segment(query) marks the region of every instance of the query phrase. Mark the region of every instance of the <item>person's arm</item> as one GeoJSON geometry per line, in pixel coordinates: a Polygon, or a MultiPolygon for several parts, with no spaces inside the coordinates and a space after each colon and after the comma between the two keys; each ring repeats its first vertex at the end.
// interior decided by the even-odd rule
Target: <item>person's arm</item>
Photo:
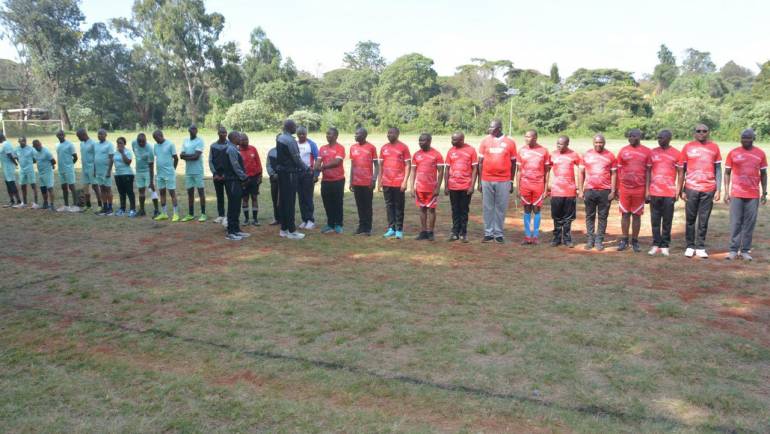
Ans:
{"type": "MultiPolygon", "coordinates": [[[[512,176],[515,178],[512,178],[511,190],[511,194],[513,191],[514,179],[516,185],[520,185],[520,183],[521,171],[515,171],[515,169],[512,169],[512,176]]],[[[521,191],[519,191],[519,194],[521,194],[521,191]]]]}
{"type": "Polygon", "coordinates": [[[174,153],[172,157],[173,159],[173,165],[174,169],[176,169],[178,165],[179,161],[179,159],[177,155],[175,154],[174,153]]]}
{"type": "Polygon", "coordinates": [[[724,202],[729,204],[731,200],[730,194],[731,174],[731,170],[730,166],[725,168],[724,177],[724,187],[725,193],[724,198],[724,202]]]}
{"type": "Polygon", "coordinates": [[[149,185],[148,187],[153,191],[155,191],[154,178],[154,161],[150,161],[148,164],[149,174],[149,185]]]}
{"type": "Polygon", "coordinates": [[[78,157],[77,153],[73,153],[72,155],[73,163],[74,164],[78,161],[78,157]]]}
{"type": "Polygon", "coordinates": [[[477,188],[479,192],[482,192],[482,184],[481,175],[483,168],[483,161],[484,157],[480,155],[478,158],[477,172],[478,174],[477,181],[478,179],[478,186],[477,188]]]}
{"type": "Polygon", "coordinates": [[[227,150],[227,154],[234,171],[238,177],[242,181],[244,181],[248,178],[238,158],[240,155],[238,151],[232,146],[228,146],[227,150]]]}
{"type": "MultiPolygon", "coordinates": [[[[414,188],[416,180],[416,175],[414,170],[411,170],[411,166],[412,165],[408,166],[410,170],[407,171],[406,177],[405,179],[410,187],[411,195],[411,197],[415,197],[415,193],[414,188]]],[[[402,191],[404,191],[404,189],[402,186],[402,191]]]]}
{"type": "Polygon", "coordinates": [[[287,146],[290,156],[296,167],[301,169],[304,171],[311,170],[302,160],[297,142],[292,138],[289,142],[285,144],[287,146]]]}
{"type": "Polygon", "coordinates": [[[352,160],[349,169],[349,191],[352,192],[354,191],[352,183],[353,177],[353,165],[352,160]]]}
{"type": "Polygon", "coordinates": [[[109,178],[111,176],[111,172],[114,162],[114,154],[112,154],[108,156],[108,164],[106,173],[106,177],[109,178]]]}
{"type": "Polygon", "coordinates": [[[448,187],[448,181],[450,169],[450,167],[447,163],[446,167],[446,170],[443,171],[443,178],[442,176],[444,183],[444,195],[449,195],[448,187]]]}
{"type": "Polygon", "coordinates": [[[407,181],[410,176],[411,176],[412,172],[411,159],[410,159],[405,162],[406,165],[405,170],[406,171],[404,181],[402,182],[401,189],[402,192],[405,192],[407,187],[407,181]]]}
{"type": "Polygon", "coordinates": [[[611,170],[611,190],[609,196],[609,200],[611,201],[616,198],[617,194],[617,170],[611,170]]]}
{"type": "Polygon", "coordinates": [[[127,157],[125,153],[125,150],[121,150],[120,153],[121,158],[124,164],[129,165],[131,164],[132,160],[127,157]]]}
{"type": "Polygon", "coordinates": [[[764,169],[760,169],[760,177],[762,193],[760,201],[763,205],[766,204],[767,200],[767,168],[762,168],[764,169]]]}
{"type": "Polygon", "coordinates": [[[214,153],[210,150],[208,161],[210,172],[214,175],[216,174],[216,170],[213,161],[213,157],[214,153]]]}
{"type": "MultiPolygon", "coordinates": [[[[384,168],[382,172],[381,170],[377,175],[376,179],[377,179],[376,183],[377,185],[378,191],[382,192],[383,191],[382,180],[382,173],[384,170],[384,168]]],[[[382,158],[380,158],[380,161],[382,161],[382,158]]],[[[382,157],[382,155],[379,156],[382,157]]]]}
{"type": "Polygon", "coordinates": [[[57,163],[55,158],[53,156],[51,159],[52,169],[55,169],[56,163],[57,163]]]}
{"type": "Polygon", "coordinates": [[[468,195],[472,195],[474,191],[474,187],[476,183],[477,178],[479,177],[478,174],[478,164],[473,164],[472,167],[472,171],[471,182],[470,187],[467,192],[468,195]]]}
{"type": "Polygon", "coordinates": [[[374,172],[373,172],[371,189],[373,190],[377,188],[377,184],[379,177],[380,169],[379,160],[375,159],[373,162],[374,172]]]}
{"type": "Polygon", "coordinates": [[[513,180],[517,178],[517,182],[516,184],[518,187],[517,170],[517,160],[515,156],[511,159],[511,183],[509,192],[512,194],[514,191],[514,184],[513,180]]]}
{"type": "Polygon", "coordinates": [[[686,194],[684,189],[686,170],[686,163],[684,163],[679,167],[677,169],[677,192],[681,199],[685,201],[687,200],[686,194]]]}
{"type": "Polygon", "coordinates": [[[549,180],[550,180],[550,176],[551,166],[549,165],[545,167],[545,187],[546,197],[550,197],[551,192],[549,180]]]}
{"type": "Polygon", "coordinates": [[[648,166],[646,169],[645,190],[645,199],[646,203],[650,203],[650,194],[651,172],[651,167],[648,166]]]}
{"type": "Polygon", "coordinates": [[[445,165],[441,164],[438,168],[438,172],[437,185],[434,192],[434,197],[438,196],[440,191],[441,186],[444,179],[445,165]]]}
{"type": "Polygon", "coordinates": [[[716,162],[718,163],[714,163],[715,176],[716,190],[715,194],[714,201],[718,201],[720,200],[722,184],[722,177],[721,162],[716,162]]]}

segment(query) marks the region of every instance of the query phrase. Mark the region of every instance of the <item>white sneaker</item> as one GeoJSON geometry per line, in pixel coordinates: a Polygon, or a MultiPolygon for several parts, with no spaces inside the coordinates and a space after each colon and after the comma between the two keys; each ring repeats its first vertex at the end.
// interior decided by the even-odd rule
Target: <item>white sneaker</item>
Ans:
{"type": "Polygon", "coordinates": [[[753,259],[753,258],[749,253],[745,252],[741,253],[740,252],[740,257],[741,256],[743,260],[750,261],[754,260],[753,259]]]}
{"type": "Polygon", "coordinates": [[[40,207],[41,206],[34,202],[33,202],[30,207],[32,209],[39,209],[40,207]]]}
{"type": "Polygon", "coordinates": [[[22,208],[26,208],[26,204],[22,202],[23,203],[19,203],[12,206],[12,208],[20,209],[22,208]]]}
{"type": "Polygon", "coordinates": [[[61,206],[55,211],[60,212],[65,212],[69,211],[69,207],[67,206],[61,206]]]}
{"type": "Polygon", "coordinates": [[[736,252],[730,251],[726,257],[724,258],[727,260],[735,260],[740,258],[740,255],[736,252]]]}
{"type": "Polygon", "coordinates": [[[287,237],[288,239],[297,240],[303,239],[305,236],[305,234],[298,232],[292,232],[287,235],[287,237]]]}
{"type": "Polygon", "coordinates": [[[242,237],[241,237],[236,234],[227,234],[225,238],[225,239],[233,241],[241,241],[242,239],[242,237]]]}
{"type": "Polygon", "coordinates": [[[656,246],[652,246],[650,250],[648,251],[648,255],[652,256],[656,255],[659,251],[659,248],[656,246]]]}
{"type": "Polygon", "coordinates": [[[307,223],[306,221],[304,228],[310,230],[317,228],[313,221],[308,221],[307,223]]]}
{"type": "Polygon", "coordinates": [[[228,219],[225,217],[224,217],[221,222],[222,226],[226,228],[228,225],[228,219]]]}
{"type": "Polygon", "coordinates": [[[280,230],[279,235],[280,237],[285,238],[289,235],[288,231],[280,230]]]}
{"type": "Polygon", "coordinates": [[[685,251],[684,255],[689,258],[691,258],[693,257],[695,253],[695,249],[691,248],[688,247],[685,251]]]}
{"type": "Polygon", "coordinates": [[[243,232],[239,232],[235,234],[242,238],[247,238],[251,236],[251,234],[249,233],[243,232]]]}
{"type": "Polygon", "coordinates": [[[76,213],[81,212],[81,208],[77,206],[70,206],[68,211],[74,213],[76,213]]]}
{"type": "Polygon", "coordinates": [[[213,220],[213,222],[218,224],[221,223],[224,218],[220,216],[213,220]]]}
{"type": "Polygon", "coordinates": [[[306,227],[306,222],[303,222],[298,225],[298,228],[305,229],[306,227]]]}
{"type": "Polygon", "coordinates": [[[707,259],[709,256],[706,251],[705,249],[696,249],[695,253],[697,257],[703,259],[707,259]]]}
{"type": "Polygon", "coordinates": [[[661,248],[661,254],[666,257],[668,257],[670,254],[669,248],[661,248]]]}

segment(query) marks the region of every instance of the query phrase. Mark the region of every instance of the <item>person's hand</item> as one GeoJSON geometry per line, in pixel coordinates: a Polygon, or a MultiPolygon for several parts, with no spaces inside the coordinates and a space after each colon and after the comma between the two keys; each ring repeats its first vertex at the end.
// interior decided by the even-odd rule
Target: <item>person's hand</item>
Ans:
{"type": "Polygon", "coordinates": [[[510,182],[509,193],[509,194],[513,194],[514,192],[514,186],[513,182],[510,182]]]}
{"type": "Polygon", "coordinates": [[[403,182],[400,188],[401,193],[402,192],[406,192],[407,188],[406,184],[404,183],[403,182]]]}
{"type": "Polygon", "coordinates": [[[760,199],[760,203],[763,205],[765,205],[767,202],[767,193],[763,193],[760,199]]]}
{"type": "Polygon", "coordinates": [[[440,188],[438,187],[436,187],[433,193],[433,197],[435,198],[435,197],[439,196],[440,192],[440,188]]]}
{"type": "Polygon", "coordinates": [[[278,175],[276,174],[270,176],[270,180],[276,182],[274,181],[278,181],[278,175]]]}
{"type": "Polygon", "coordinates": [[[416,196],[416,194],[414,190],[411,190],[410,192],[410,196],[413,198],[417,197],[416,196]]]}
{"type": "Polygon", "coordinates": [[[649,204],[651,201],[651,196],[648,194],[646,194],[645,197],[645,204],[649,204]]]}
{"type": "Polygon", "coordinates": [[[482,190],[482,186],[480,183],[477,188],[478,192],[483,193],[482,190]]]}
{"type": "Polygon", "coordinates": [[[583,199],[584,199],[584,192],[581,190],[580,190],[577,192],[578,198],[583,199]]]}
{"type": "Polygon", "coordinates": [[[474,189],[472,185],[467,191],[467,195],[471,196],[474,192],[474,189]]]}
{"type": "Polygon", "coordinates": [[[724,197],[724,201],[727,205],[728,204],[731,202],[731,197],[729,193],[726,193],[724,197]]]}
{"type": "Polygon", "coordinates": [[[150,182],[148,186],[149,189],[153,191],[155,191],[155,186],[153,182],[150,182]]]}
{"type": "Polygon", "coordinates": [[[378,187],[378,192],[383,192],[383,187],[381,183],[378,187]]]}
{"type": "Polygon", "coordinates": [[[716,202],[718,202],[720,200],[721,196],[721,193],[718,189],[715,193],[714,200],[716,202]]]}
{"type": "Polygon", "coordinates": [[[352,192],[354,192],[354,189],[352,185],[349,186],[349,191],[352,192]]]}
{"type": "Polygon", "coordinates": [[[617,197],[617,191],[616,191],[613,189],[611,189],[609,195],[608,194],[608,199],[610,202],[616,199],[617,197]]]}
{"type": "Polygon", "coordinates": [[[687,197],[685,192],[683,191],[679,193],[679,197],[684,201],[686,202],[687,201],[687,197]]]}
{"type": "Polygon", "coordinates": [[[449,195],[449,192],[447,188],[444,188],[444,195],[447,196],[449,195]]]}
{"type": "Polygon", "coordinates": [[[546,186],[545,197],[550,197],[551,195],[551,188],[549,185],[547,188],[546,186]]]}
{"type": "Polygon", "coordinates": [[[318,177],[314,177],[313,179],[313,183],[317,183],[319,178],[318,177]]]}

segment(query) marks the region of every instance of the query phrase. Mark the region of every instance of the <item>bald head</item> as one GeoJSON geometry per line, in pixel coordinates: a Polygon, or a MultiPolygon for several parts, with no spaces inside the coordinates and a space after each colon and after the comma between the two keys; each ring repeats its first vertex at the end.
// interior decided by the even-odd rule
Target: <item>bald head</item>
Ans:
{"type": "Polygon", "coordinates": [[[750,128],[744,130],[741,134],[741,144],[744,149],[748,149],[752,148],[756,137],[755,131],[750,128]]]}
{"type": "Polygon", "coordinates": [[[495,119],[490,122],[489,126],[488,131],[489,134],[495,137],[499,137],[503,135],[502,132],[502,121],[499,119],[495,119]]]}
{"type": "Polygon", "coordinates": [[[295,121],[291,119],[288,119],[284,121],[283,128],[284,132],[286,132],[290,134],[295,134],[297,131],[297,125],[295,121]]]}
{"type": "Polygon", "coordinates": [[[460,147],[464,145],[465,140],[465,136],[463,132],[459,131],[456,132],[451,135],[451,142],[454,147],[460,147]]]}

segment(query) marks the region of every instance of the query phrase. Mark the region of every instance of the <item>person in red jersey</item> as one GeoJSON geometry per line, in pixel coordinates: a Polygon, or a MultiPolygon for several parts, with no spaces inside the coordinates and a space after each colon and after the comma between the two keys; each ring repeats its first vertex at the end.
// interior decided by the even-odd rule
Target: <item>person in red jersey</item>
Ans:
{"type": "Polygon", "coordinates": [[[242,210],[244,215],[244,225],[248,225],[259,226],[258,215],[258,200],[259,190],[262,180],[262,164],[257,149],[249,144],[249,137],[245,134],[241,134],[239,140],[239,151],[243,160],[243,164],[247,179],[243,184],[242,210]],[[252,218],[251,223],[249,220],[249,214],[250,210],[252,218]],[[249,208],[249,197],[251,200],[251,208],[249,208]]]}
{"type": "Polygon", "coordinates": [[[619,151],[617,157],[617,170],[619,201],[619,208],[622,216],[621,221],[622,238],[619,243],[617,250],[622,251],[627,249],[629,241],[629,226],[631,226],[631,245],[634,252],[640,252],[641,248],[638,241],[641,223],[641,217],[648,194],[647,190],[650,182],[650,149],[640,143],[642,134],[639,129],[632,129],[627,134],[628,144],[619,151]]]}
{"type": "Polygon", "coordinates": [[[478,173],[478,159],[476,150],[465,142],[465,136],[463,132],[455,132],[451,138],[452,147],[448,152],[445,160],[444,183],[444,194],[449,196],[452,209],[452,230],[448,241],[455,241],[461,239],[463,243],[468,243],[467,230],[469,208],[478,173]]]}
{"type": "Polygon", "coordinates": [[[709,258],[705,248],[705,241],[708,229],[708,224],[714,201],[719,201],[721,192],[721,154],[718,145],[709,139],[709,128],[704,124],[698,124],[694,131],[694,140],[686,144],[680,153],[678,189],[681,198],[686,201],[686,226],[685,233],[687,245],[685,252],[686,257],[698,256],[703,259],[709,258]]]}
{"type": "Polygon", "coordinates": [[[760,202],[765,206],[767,199],[767,161],[766,154],[760,149],[753,145],[755,138],[754,130],[748,129],[741,133],[741,146],[730,151],[726,159],[725,168],[725,201],[730,207],[730,251],[725,259],[731,260],[740,258],[751,261],[752,236],[758,212],[758,206],[760,202]],[[760,184],[762,191],[761,197],[759,188],[760,184]]]}
{"type": "Polygon", "coordinates": [[[541,218],[541,207],[546,194],[551,164],[549,151],[537,142],[538,136],[536,130],[532,129],[525,132],[525,145],[518,151],[516,163],[518,167],[516,176],[519,189],[519,194],[524,210],[523,218],[525,235],[522,244],[538,244],[539,229],[541,218]]]}
{"type": "Polygon", "coordinates": [[[411,155],[407,146],[399,140],[400,130],[392,126],[387,133],[388,142],[380,148],[380,157],[382,169],[379,175],[378,183],[381,191],[383,191],[386,207],[388,222],[388,229],[384,235],[385,238],[403,239],[403,229],[405,194],[407,183],[411,170],[411,155]]]}
{"type": "Polygon", "coordinates": [[[507,209],[510,195],[513,191],[513,182],[516,172],[516,159],[517,151],[515,141],[502,133],[502,122],[494,119],[490,124],[488,134],[482,141],[479,147],[479,170],[480,174],[478,188],[482,195],[483,204],[484,234],[483,242],[489,242],[494,241],[500,244],[504,243],[503,231],[505,216],[507,209]]]}
{"type": "Polygon", "coordinates": [[[604,240],[611,201],[615,198],[617,175],[617,165],[615,156],[609,151],[605,149],[606,140],[602,134],[597,134],[593,139],[593,148],[585,153],[582,158],[580,179],[586,211],[586,231],[587,237],[585,249],[590,250],[595,247],[600,251],[604,250],[604,240]]]}
{"type": "Polygon", "coordinates": [[[339,134],[336,128],[332,127],[327,130],[326,137],[328,143],[319,149],[318,158],[315,164],[315,170],[323,174],[321,185],[321,197],[327,216],[327,224],[320,233],[329,233],[334,232],[339,234],[343,233],[343,206],[345,179],[345,173],[343,163],[345,156],[345,148],[337,142],[339,134]]]}
{"type": "Polygon", "coordinates": [[[355,235],[361,235],[370,236],[372,231],[373,210],[372,206],[373,192],[376,187],[376,182],[379,175],[379,163],[376,147],[367,141],[368,131],[363,128],[358,128],[355,133],[355,142],[350,148],[350,191],[354,193],[359,219],[359,223],[355,235]]]}
{"type": "Polygon", "coordinates": [[[668,130],[661,130],[657,136],[659,147],[651,149],[650,157],[651,167],[647,201],[650,205],[651,223],[653,239],[653,244],[648,253],[651,257],[659,253],[665,256],[669,256],[669,252],[671,237],[671,232],[675,203],[678,197],[677,190],[678,163],[680,156],[680,152],[671,146],[672,133],[668,130]]]}
{"type": "Polygon", "coordinates": [[[422,133],[419,138],[420,150],[415,153],[412,158],[411,183],[411,192],[420,211],[421,231],[415,240],[426,240],[431,241],[435,240],[434,233],[435,221],[436,217],[435,212],[439,196],[440,188],[444,175],[444,159],[440,153],[431,147],[433,137],[428,133],[422,133]]]}
{"type": "Polygon", "coordinates": [[[569,148],[570,138],[564,134],[558,138],[556,151],[551,156],[552,172],[550,189],[551,215],[554,223],[552,246],[556,247],[562,244],[570,248],[574,247],[571,234],[571,223],[576,219],[576,199],[578,192],[582,197],[582,185],[578,182],[576,174],[580,172],[575,169],[581,165],[581,158],[579,154],[569,148]]]}

